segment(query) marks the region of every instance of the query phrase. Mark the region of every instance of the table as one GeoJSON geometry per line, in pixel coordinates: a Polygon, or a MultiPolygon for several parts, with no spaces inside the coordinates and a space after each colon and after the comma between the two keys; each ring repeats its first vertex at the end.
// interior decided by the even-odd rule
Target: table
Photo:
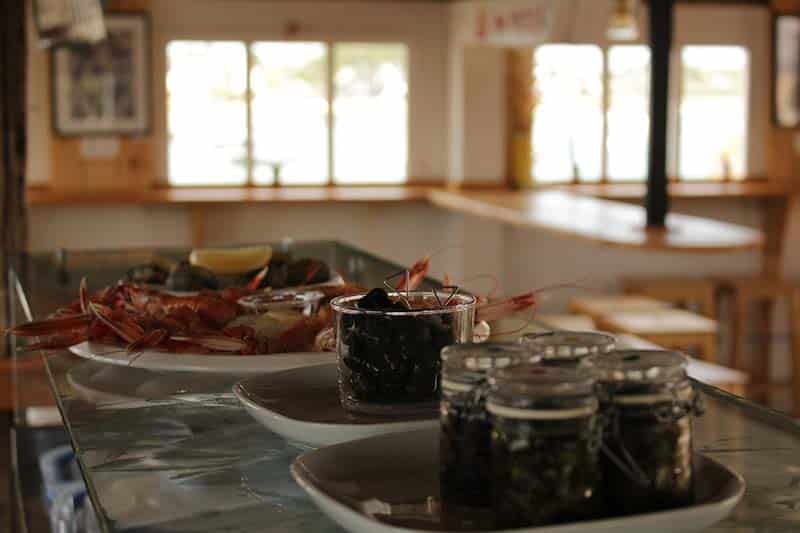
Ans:
{"type": "MultiPolygon", "coordinates": [[[[292,480],[288,472],[289,463],[302,451],[253,422],[230,393],[235,378],[186,376],[128,368],[109,367],[80,359],[64,351],[45,355],[45,369],[103,531],[110,532],[241,532],[258,531],[323,533],[340,529],[319,512],[292,480]],[[78,373],[100,374],[109,386],[91,390],[73,384],[78,373]]],[[[734,468],[745,477],[748,487],[745,498],[729,519],[710,530],[717,532],[797,531],[800,526],[800,429],[791,419],[703,384],[697,384],[706,403],[707,414],[696,422],[695,448],[734,468]]],[[[85,274],[93,287],[114,282],[136,257],[151,251],[122,251],[37,254],[17,258],[12,273],[12,307],[19,313],[41,316],[75,296],[80,278],[85,274]]],[[[399,267],[348,245],[334,242],[294,243],[295,254],[322,257],[347,278],[365,285],[375,285],[399,267]]],[[[161,254],[178,258],[188,250],[163,250],[161,254]]],[[[25,375],[20,375],[19,390],[25,390],[25,375]]]]}

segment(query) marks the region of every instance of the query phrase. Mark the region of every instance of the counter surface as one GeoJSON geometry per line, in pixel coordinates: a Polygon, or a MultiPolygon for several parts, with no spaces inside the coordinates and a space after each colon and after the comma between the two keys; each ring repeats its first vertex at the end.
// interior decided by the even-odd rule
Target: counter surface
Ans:
{"type": "MultiPolygon", "coordinates": [[[[80,359],[64,351],[43,355],[49,379],[104,532],[246,531],[309,532],[321,533],[339,531],[311,502],[289,476],[289,464],[302,451],[254,422],[237,402],[230,390],[236,378],[221,376],[196,376],[104,365],[80,359]],[[89,382],[75,382],[77,372],[94,376],[89,382]]],[[[747,480],[747,494],[731,517],[708,531],[792,531],[800,528],[800,430],[793,420],[708,386],[697,384],[706,406],[706,414],[695,423],[694,448],[733,468],[747,480]]],[[[42,317],[77,294],[81,276],[87,276],[92,288],[115,282],[139,255],[120,251],[42,254],[19,258],[12,276],[13,306],[23,315],[42,317]]],[[[367,286],[376,284],[400,267],[348,246],[332,242],[296,243],[296,253],[323,258],[348,279],[367,286]]],[[[160,253],[177,258],[187,250],[168,250],[160,253]]],[[[26,388],[22,374],[19,389],[26,388]]]]}

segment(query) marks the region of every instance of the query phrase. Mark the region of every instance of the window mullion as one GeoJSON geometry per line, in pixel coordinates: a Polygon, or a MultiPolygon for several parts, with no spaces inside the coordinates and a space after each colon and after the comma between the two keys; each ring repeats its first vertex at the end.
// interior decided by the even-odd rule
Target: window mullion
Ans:
{"type": "Polygon", "coordinates": [[[680,156],[681,156],[681,108],[684,96],[684,79],[683,64],[681,60],[681,53],[683,46],[672,46],[669,59],[672,76],[671,74],[670,78],[672,86],[668,88],[668,95],[672,94],[672,97],[668,96],[668,102],[671,108],[673,120],[672,121],[672,132],[669,131],[669,126],[670,122],[668,121],[668,134],[667,138],[672,141],[673,149],[668,151],[668,171],[670,166],[669,162],[671,159],[674,181],[683,181],[680,156]]]}
{"type": "Polygon", "coordinates": [[[254,184],[253,133],[252,99],[251,72],[253,63],[252,50],[252,41],[245,41],[246,51],[246,86],[245,90],[246,108],[246,163],[247,185],[252,187],[254,184]]]}
{"type": "Polygon", "coordinates": [[[335,86],[334,85],[334,44],[330,41],[326,43],[327,48],[326,77],[326,89],[328,104],[328,129],[327,136],[328,158],[328,185],[334,185],[334,127],[335,123],[334,112],[335,86]]]}

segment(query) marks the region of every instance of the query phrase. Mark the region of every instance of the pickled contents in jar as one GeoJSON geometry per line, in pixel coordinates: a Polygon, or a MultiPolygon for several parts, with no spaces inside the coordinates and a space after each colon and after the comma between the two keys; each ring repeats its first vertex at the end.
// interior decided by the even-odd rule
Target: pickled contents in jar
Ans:
{"type": "Polygon", "coordinates": [[[619,407],[619,429],[616,437],[607,434],[605,441],[609,451],[618,457],[622,456],[622,445],[644,474],[644,479],[638,480],[618,468],[606,454],[602,454],[602,467],[607,498],[615,514],[636,514],[669,509],[692,504],[693,498],[691,415],[684,415],[676,419],[659,420],[653,412],[654,405],[619,407]]]}
{"type": "Polygon", "coordinates": [[[442,387],[440,407],[440,488],[443,523],[447,529],[485,529],[493,527],[493,516],[491,512],[491,426],[486,408],[487,397],[490,390],[489,382],[495,371],[512,369],[531,360],[528,350],[517,343],[490,342],[458,344],[442,350],[442,387]]]}
{"type": "Polygon", "coordinates": [[[417,402],[433,401],[438,398],[440,365],[439,354],[442,348],[456,342],[451,325],[451,317],[446,315],[400,317],[396,316],[386,317],[367,315],[343,315],[342,319],[339,352],[347,371],[340,376],[345,393],[351,401],[377,403],[417,402]]]}
{"type": "Polygon", "coordinates": [[[601,517],[602,504],[599,492],[601,480],[599,457],[600,426],[596,414],[588,417],[563,420],[526,420],[493,416],[492,444],[493,494],[493,506],[497,528],[512,528],[571,522],[601,517]]]}
{"type": "Polygon", "coordinates": [[[440,445],[440,489],[443,525],[449,530],[490,529],[493,525],[493,515],[491,511],[491,427],[483,410],[476,408],[475,403],[470,406],[451,404],[445,409],[442,405],[440,445]]]}
{"type": "Polygon", "coordinates": [[[442,502],[472,507],[489,507],[491,503],[490,479],[491,429],[484,407],[484,402],[477,400],[463,403],[448,401],[443,397],[441,412],[440,489],[442,502]]]}
{"type": "MultiPolygon", "coordinates": [[[[408,306],[398,299],[393,299],[383,290],[377,287],[358,300],[356,307],[369,313],[361,314],[341,314],[337,350],[340,357],[340,377],[343,399],[351,404],[366,403],[390,404],[403,403],[435,402],[439,395],[440,352],[444,347],[465,340],[458,337],[454,331],[454,314],[400,314],[404,312],[426,310],[425,306],[410,300],[408,306]]],[[[460,316],[461,322],[471,322],[472,316],[460,316]]]]}

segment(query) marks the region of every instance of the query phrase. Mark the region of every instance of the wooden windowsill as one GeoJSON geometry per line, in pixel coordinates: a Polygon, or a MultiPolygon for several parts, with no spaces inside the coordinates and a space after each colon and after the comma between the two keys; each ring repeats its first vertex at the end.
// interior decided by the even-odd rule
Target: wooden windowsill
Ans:
{"type": "MultiPolygon", "coordinates": [[[[752,180],[733,182],[673,182],[668,185],[671,198],[698,199],[703,198],[707,199],[734,198],[758,198],[786,196],[795,192],[800,188],[788,180],[752,180]]],[[[646,192],[646,183],[604,183],[602,184],[582,184],[556,185],[549,187],[604,199],[629,200],[644,199],[646,192]]]]}
{"type": "Polygon", "coordinates": [[[230,187],[155,188],[141,191],[96,191],[89,194],[84,191],[64,191],[47,188],[27,188],[27,201],[30,206],[88,206],[111,205],[191,205],[280,203],[305,204],[340,202],[369,202],[388,203],[426,200],[430,186],[403,185],[405,186],[331,187],[230,187]]]}
{"type": "MultiPolygon", "coordinates": [[[[86,192],[53,189],[45,186],[32,186],[27,189],[27,203],[34,206],[134,205],[175,204],[179,205],[273,203],[381,202],[386,203],[427,200],[428,192],[439,190],[472,192],[479,191],[509,194],[527,194],[528,191],[512,191],[496,183],[483,183],[445,184],[441,181],[407,185],[263,187],[161,187],[137,191],[114,190],[86,192]]],[[[749,180],[740,182],[691,182],[669,183],[670,196],[674,198],[720,199],[725,198],[763,198],[787,196],[799,192],[800,188],[788,180],[749,180]]],[[[617,200],[642,200],[646,193],[646,185],[642,183],[604,183],[595,184],[543,185],[531,190],[538,191],[559,190],[599,198],[617,200]]]]}

